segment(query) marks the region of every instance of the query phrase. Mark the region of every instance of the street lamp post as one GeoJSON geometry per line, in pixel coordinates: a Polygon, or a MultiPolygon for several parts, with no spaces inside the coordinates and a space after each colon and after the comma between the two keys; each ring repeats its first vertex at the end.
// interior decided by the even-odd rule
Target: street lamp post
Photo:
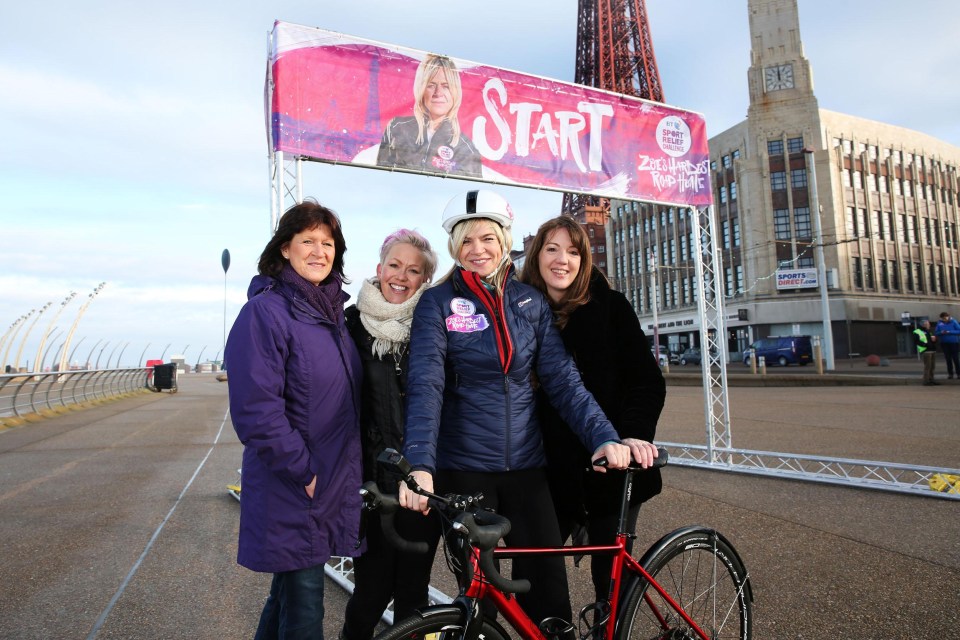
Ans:
{"type": "MultiPolygon", "coordinates": [[[[20,329],[26,324],[26,321],[37,311],[31,308],[30,312],[20,318],[13,329],[12,333],[9,337],[9,341],[6,346],[2,360],[0,363],[0,368],[2,368],[5,373],[6,370],[7,362],[10,352],[12,346],[20,329]]],[[[13,373],[17,373],[15,370],[13,373]]]]}
{"type": "Polygon", "coordinates": [[[227,274],[230,264],[230,253],[228,249],[224,249],[221,258],[221,262],[224,273],[224,295],[223,318],[223,338],[222,349],[225,349],[226,335],[226,312],[227,290],[227,274]]]}
{"type": "Polygon", "coordinates": [[[68,368],[67,351],[75,331],[84,313],[94,299],[102,290],[106,286],[106,282],[101,282],[88,297],[88,299],[80,308],[72,326],[67,335],[64,348],[61,357],[59,369],[62,372],[68,368]]]}
{"type": "Polygon", "coordinates": [[[815,238],[816,245],[815,249],[821,302],[825,358],[826,358],[826,370],[831,371],[835,370],[835,361],[831,321],[828,297],[828,290],[823,245],[823,240],[820,202],[818,196],[814,152],[813,147],[805,147],[804,152],[810,173],[811,197],[814,210],[815,238]]]}
{"type": "Polygon", "coordinates": [[[72,300],[76,296],[76,292],[71,292],[61,303],[60,307],[55,314],[48,325],[46,330],[41,339],[38,346],[37,355],[35,359],[35,369],[42,372],[42,364],[46,354],[44,348],[46,342],[57,320],[64,309],[72,300]]]}
{"type": "MultiPolygon", "coordinates": [[[[14,360],[13,368],[15,373],[19,371],[19,365],[25,345],[30,334],[42,315],[53,303],[50,301],[45,304],[39,311],[33,321],[25,331],[14,360]]],[[[34,361],[34,368],[38,364],[34,361]]]]}

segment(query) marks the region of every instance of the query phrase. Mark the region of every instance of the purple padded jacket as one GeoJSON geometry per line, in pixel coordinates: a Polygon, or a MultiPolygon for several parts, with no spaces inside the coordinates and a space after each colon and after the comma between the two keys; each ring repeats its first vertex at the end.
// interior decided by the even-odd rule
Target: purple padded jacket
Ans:
{"type": "Polygon", "coordinates": [[[274,573],[305,568],[325,563],[331,555],[356,555],[360,512],[361,457],[358,418],[362,366],[354,344],[341,319],[339,325],[322,316],[289,285],[269,277],[256,276],[248,289],[248,299],[233,325],[225,348],[231,415],[235,430],[244,445],[238,563],[252,570],[274,573]],[[312,501],[303,489],[317,475],[316,490],[312,501]]]}

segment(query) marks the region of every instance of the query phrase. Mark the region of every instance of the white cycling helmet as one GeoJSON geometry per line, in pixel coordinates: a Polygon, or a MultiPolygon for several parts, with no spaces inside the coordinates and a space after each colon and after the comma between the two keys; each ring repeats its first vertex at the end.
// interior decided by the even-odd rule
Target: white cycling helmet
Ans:
{"type": "Polygon", "coordinates": [[[464,220],[475,218],[488,218],[496,222],[506,229],[510,228],[514,219],[514,214],[508,202],[501,196],[494,192],[487,190],[472,190],[451,199],[444,209],[442,225],[445,231],[450,234],[456,224],[464,220]]]}

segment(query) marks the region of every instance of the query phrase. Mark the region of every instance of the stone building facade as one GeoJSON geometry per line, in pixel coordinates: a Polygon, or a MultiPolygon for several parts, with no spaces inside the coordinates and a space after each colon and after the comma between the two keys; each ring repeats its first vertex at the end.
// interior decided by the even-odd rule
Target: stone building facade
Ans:
{"type": "MultiPolygon", "coordinates": [[[[853,354],[906,355],[914,352],[909,332],[916,318],[935,318],[943,310],[960,315],[960,252],[958,230],[960,148],[915,131],[818,108],[812,72],[800,39],[797,0],[748,0],[752,59],[748,72],[750,103],[746,120],[709,139],[717,243],[722,257],[718,287],[724,294],[726,341],[732,361],[755,339],[772,335],[824,335],[817,257],[823,251],[835,358],[841,359],[853,354]],[[815,198],[819,199],[822,242],[818,242],[815,198]]],[[[674,352],[699,344],[698,292],[689,211],[649,204],[613,201],[607,233],[607,271],[615,285],[631,298],[649,335],[654,333],[653,319],[656,306],[658,340],[674,352]]]]}

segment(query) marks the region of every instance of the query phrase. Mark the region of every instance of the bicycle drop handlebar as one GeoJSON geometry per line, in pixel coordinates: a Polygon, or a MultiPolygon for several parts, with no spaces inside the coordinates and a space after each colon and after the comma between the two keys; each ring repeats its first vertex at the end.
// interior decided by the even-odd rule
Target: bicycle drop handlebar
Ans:
{"type": "MultiPolygon", "coordinates": [[[[457,495],[441,496],[430,494],[420,489],[409,476],[406,483],[414,482],[415,490],[429,496],[429,505],[450,520],[452,530],[465,538],[469,545],[479,551],[478,564],[486,579],[504,593],[526,593],[531,586],[528,580],[511,580],[500,575],[493,560],[493,549],[503,537],[509,533],[511,524],[508,519],[494,512],[482,509],[478,504],[483,495],[471,496],[461,496],[457,495]]],[[[394,526],[394,517],[400,506],[397,496],[383,494],[375,482],[367,481],[360,491],[368,509],[379,511],[382,529],[386,538],[401,551],[416,553],[426,553],[428,549],[426,542],[412,542],[399,535],[394,526]]]]}
{"type": "MultiPolygon", "coordinates": [[[[507,518],[481,507],[482,494],[441,496],[422,489],[413,478],[409,463],[396,450],[387,449],[377,458],[380,463],[390,466],[404,477],[403,481],[413,492],[427,496],[429,505],[451,523],[451,529],[466,540],[469,545],[478,551],[478,564],[486,579],[503,593],[524,593],[530,590],[529,580],[511,580],[500,575],[493,560],[493,550],[501,539],[509,533],[511,524],[507,518]]],[[[402,509],[397,496],[383,494],[375,482],[367,481],[360,490],[367,509],[379,511],[382,529],[385,536],[398,550],[414,553],[427,553],[428,545],[424,542],[412,542],[401,537],[394,527],[394,519],[398,509],[402,509]]],[[[651,468],[660,468],[667,464],[669,456],[666,449],[658,446],[658,455],[651,468]]],[[[633,461],[627,469],[608,470],[632,473],[645,470],[633,461]]],[[[604,456],[593,462],[594,466],[606,466],[608,462],[604,456]]]]}
{"type": "MultiPolygon", "coordinates": [[[[669,460],[669,455],[668,450],[662,447],[657,447],[658,457],[653,460],[652,466],[645,469],[639,466],[632,458],[628,469],[608,469],[608,471],[642,471],[650,469],[661,468],[667,465],[669,460]]],[[[607,467],[608,461],[604,455],[592,462],[593,466],[603,467],[607,467]]]]}

